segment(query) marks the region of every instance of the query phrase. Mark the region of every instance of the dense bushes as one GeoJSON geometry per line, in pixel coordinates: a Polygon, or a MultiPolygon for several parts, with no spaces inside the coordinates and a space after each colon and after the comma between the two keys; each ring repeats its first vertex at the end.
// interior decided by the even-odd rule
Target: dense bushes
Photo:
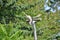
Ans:
{"type": "MultiPolygon", "coordinates": [[[[32,16],[32,17],[37,15],[40,14],[41,14],[41,17],[39,17],[43,19],[42,20],[36,23],[37,32],[38,38],[38,40],[52,40],[55,38],[53,38],[55,33],[56,35],[60,30],[60,15],[58,10],[55,14],[54,12],[54,14],[50,12],[52,14],[49,15],[49,19],[47,19],[48,15],[43,9],[44,5],[44,0],[0,0],[0,40],[33,40],[34,39],[33,34],[33,30],[32,26],[27,23],[26,21],[25,14],[23,13],[25,13],[32,16]]],[[[58,40],[60,40],[59,37],[58,40]]]]}

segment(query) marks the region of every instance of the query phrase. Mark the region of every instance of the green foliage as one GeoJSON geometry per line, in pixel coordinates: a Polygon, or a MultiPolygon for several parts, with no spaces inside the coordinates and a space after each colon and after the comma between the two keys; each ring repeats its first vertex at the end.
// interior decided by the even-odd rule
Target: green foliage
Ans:
{"type": "MultiPolygon", "coordinates": [[[[42,20],[41,21],[36,22],[37,34],[38,35],[38,40],[53,40],[53,36],[54,36],[54,34],[57,34],[58,32],[60,32],[60,14],[59,14],[60,12],[58,11],[55,14],[52,13],[49,15],[49,19],[48,19],[48,16],[47,13],[44,12],[44,10],[41,10],[43,7],[44,6],[44,0],[0,0],[0,40],[33,40],[34,39],[33,30],[32,26],[28,24],[28,22],[26,22],[26,17],[25,17],[25,14],[31,15],[33,17],[36,16],[36,15],[41,14],[41,17],[40,18],[42,18],[42,20]],[[26,13],[24,14],[24,13],[26,13]]],[[[59,37],[58,37],[58,40],[59,40],[59,37]]]]}

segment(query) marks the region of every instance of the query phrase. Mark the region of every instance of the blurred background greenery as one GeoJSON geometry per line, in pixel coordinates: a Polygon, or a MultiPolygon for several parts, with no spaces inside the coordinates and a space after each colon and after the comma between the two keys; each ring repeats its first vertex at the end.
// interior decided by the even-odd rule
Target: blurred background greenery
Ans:
{"type": "Polygon", "coordinates": [[[60,35],[59,31],[60,32],[60,14],[59,14],[60,12],[58,11],[56,13],[52,13],[51,11],[49,16],[49,19],[47,17],[48,17],[48,14],[44,10],[42,10],[44,8],[44,0],[0,0],[0,40],[34,40],[33,29],[31,25],[28,24],[28,22],[26,22],[25,14],[31,15],[33,17],[39,14],[41,14],[40,18],[42,18],[42,20],[36,23],[36,28],[37,28],[37,36],[38,36],[38,40],[54,40],[57,39],[57,40],[60,40],[60,36],[57,36],[57,35],[60,35]],[[24,14],[24,13],[26,13],[24,14]]]}

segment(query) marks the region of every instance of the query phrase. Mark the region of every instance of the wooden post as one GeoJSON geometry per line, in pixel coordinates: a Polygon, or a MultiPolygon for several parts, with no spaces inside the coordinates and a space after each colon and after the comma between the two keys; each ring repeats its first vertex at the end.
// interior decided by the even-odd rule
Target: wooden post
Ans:
{"type": "Polygon", "coordinates": [[[33,19],[32,24],[32,25],[34,32],[34,40],[37,40],[37,35],[36,30],[35,21],[33,19]]]}

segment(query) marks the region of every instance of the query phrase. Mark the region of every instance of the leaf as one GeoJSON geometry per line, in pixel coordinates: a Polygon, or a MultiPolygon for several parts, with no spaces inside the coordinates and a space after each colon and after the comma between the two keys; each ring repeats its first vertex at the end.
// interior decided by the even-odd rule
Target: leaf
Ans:
{"type": "Polygon", "coordinates": [[[1,28],[3,32],[7,35],[6,29],[5,29],[4,25],[1,25],[1,28]]]}

